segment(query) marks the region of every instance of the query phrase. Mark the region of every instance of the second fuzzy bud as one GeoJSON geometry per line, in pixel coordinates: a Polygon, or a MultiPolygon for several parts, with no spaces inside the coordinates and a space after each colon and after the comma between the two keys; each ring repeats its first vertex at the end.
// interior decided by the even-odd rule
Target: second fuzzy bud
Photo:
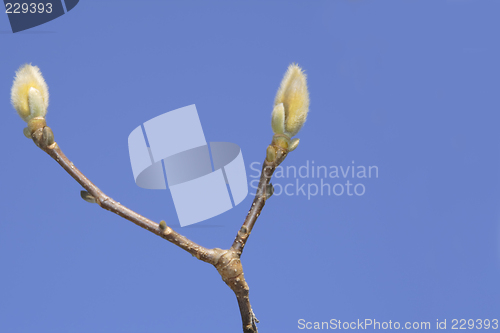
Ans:
{"type": "Polygon", "coordinates": [[[305,123],[309,109],[309,93],[308,93],[306,77],[303,71],[298,65],[293,64],[288,67],[279,89],[275,98],[274,107],[272,114],[272,129],[275,134],[283,134],[290,138],[296,135],[305,123]]]}

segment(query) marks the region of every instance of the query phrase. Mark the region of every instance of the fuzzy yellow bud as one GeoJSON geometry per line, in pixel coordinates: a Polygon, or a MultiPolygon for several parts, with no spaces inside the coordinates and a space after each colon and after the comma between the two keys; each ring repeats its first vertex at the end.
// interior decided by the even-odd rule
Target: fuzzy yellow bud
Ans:
{"type": "Polygon", "coordinates": [[[272,126],[275,134],[284,134],[291,138],[297,134],[305,122],[309,108],[309,95],[308,93],[306,77],[302,69],[297,64],[291,64],[286,72],[276,96],[274,104],[275,106],[272,117],[272,126]],[[284,133],[279,133],[281,126],[278,122],[281,118],[281,111],[280,104],[282,104],[284,109],[284,133]]]}
{"type": "Polygon", "coordinates": [[[38,67],[26,64],[19,68],[16,74],[11,91],[11,103],[21,118],[26,122],[35,117],[45,117],[47,111],[49,96],[47,85],[38,67]]]}

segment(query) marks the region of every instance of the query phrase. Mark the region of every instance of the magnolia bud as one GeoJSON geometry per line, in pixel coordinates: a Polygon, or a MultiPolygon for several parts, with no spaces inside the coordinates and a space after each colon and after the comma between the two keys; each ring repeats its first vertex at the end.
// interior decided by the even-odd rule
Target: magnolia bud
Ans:
{"type": "Polygon", "coordinates": [[[272,183],[266,185],[266,199],[268,199],[272,196],[274,192],[274,188],[272,184],[272,183]]]}
{"type": "Polygon", "coordinates": [[[273,111],[272,122],[273,131],[277,134],[284,134],[291,138],[297,134],[305,122],[309,108],[309,96],[307,86],[306,77],[301,68],[295,64],[289,65],[276,96],[274,105],[276,106],[273,111]],[[284,113],[284,133],[279,133],[280,128],[279,119],[281,118],[279,105],[283,103],[284,113]]]}
{"type": "Polygon", "coordinates": [[[89,192],[81,190],[81,198],[90,203],[95,203],[97,202],[95,197],[90,194],[89,192]]]}
{"type": "Polygon", "coordinates": [[[31,136],[31,132],[29,128],[27,127],[26,126],[23,130],[23,133],[26,137],[31,139],[32,138],[31,136]]]}
{"type": "Polygon", "coordinates": [[[28,103],[30,111],[30,119],[34,118],[35,117],[45,117],[47,110],[44,103],[43,98],[39,90],[35,88],[31,87],[28,94],[28,103]]]}
{"type": "Polygon", "coordinates": [[[11,90],[11,102],[13,106],[22,119],[27,122],[34,117],[45,117],[47,111],[49,95],[47,85],[38,67],[27,64],[18,69],[11,90]]]}
{"type": "Polygon", "coordinates": [[[54,140],[54,136],[52,131],[49,126],[45,126],[43,129],[43,137],[42,135],[43,144],[46,148],[47,147],[51,145],[55,142],[54,140]]]}
{"type": "Polygon", "coordinates": [[[167,227],[167,225],[165,221],[163,220],[161,220],[159,224],[159,227],[161,231],[165,231],[167,227]]]}

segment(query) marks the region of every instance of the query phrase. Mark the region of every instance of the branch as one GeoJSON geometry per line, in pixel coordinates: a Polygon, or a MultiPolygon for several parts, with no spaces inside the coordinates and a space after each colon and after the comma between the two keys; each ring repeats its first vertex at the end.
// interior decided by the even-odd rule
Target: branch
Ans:
{"type": "Polygon", "coordinates": [[[273,187],[270,183],[271,178],[276,168],[286,157],[288,153],[288,150],[278,145],[271,144],[271,147],[278,152],[277,156],[273,161],[269,161],[268,158],[264,161],[259,182],[257,189],[256,195],[253,201],[252,205],[242,226],[238,232],[236,237],[231,247],[231,249],[237,252],[241,256],[245,245],[257,219],[259,217],[267,199],[273,195],[273,187]]]}
{"type": "Polygon", "coordinates": [[[38,67],[26,64],[17,71],[11,92],[11,101],[18,114],[29,125],[23,131],[26,136],[33,139],[35,144],[57,161],[86,191],[82,191],[82,197],[87,201],[95,203],[102,207],[175,244],[200,260],[210,263],[215,266],[224,281],[234,292],[237,298],[243,324],[243,333],[257,333],[256,323],[258,323],[249,300],[249,288],[244,278],[240,257],[251,232],[267,200],[274,193],[270,180],[277,166],[286,158],[287,154],[297,148],[300,139],[293,137],[300,131],[306,120],[309,107],[309,98],[305,74],[297,64],[290,65],[282,81],[276,96],[270,124],[274,133],[272,144],[268,146],[256,195],[249,212],[230,249],[224,250],[218,248],[208,249],[201,246],[174,231],[163,221],[156,223],[122,205],[106,195],[81,172],[75,166],[64,154],[54,140],[53,132],[46,124],[45,117],[48,105],[48,88],[38,67]]]}
{"type": "Polygon", "coordinates": [[[233,291],[236,295],[241,315],[244,333],[258,333],[256,323],[259,322],[254,313],[249,300],[249,287],[244,277],[242,265],[240,259],[242,252],[255,223],[261,212],[267,199],[272,195],[273,189],[270,180],[276,168],[286,157],[288,153],[288,143],[284,144],[281,136],[275,135],[271,144],[268,148],[262,170],[257,192],[249,212],[230,249],[224,250],[218,248],[208,249],[199,245],[176,232],[166,225],[164,221],[158,224],[120,204],[105,194],[84,175],[64,154],[55,141],[52,130],[47,126],[44,118],[34,118],[28,123],[32,130],[31,137],[37,146],[38,146],[60,164],[66,172],[70,174],[87,192],[83,199],[94,201],[102,207],[173,243],[199,259],[215,266],[223,280],[233,291]]]}
{"type": "Polygon", "coordinates": [[[237,298],[242,318],[244,333],[257,333],[256,325],[258,321],[253,312],[248,296],[249,288],[244,278],[242,265],[239,258],[241,254],[232,249],[224,250],[218,248],[208,249],[197,244],[178,233],[166,225],[164,221],[158,224],[122,205],[105,194],[94,184],[67,158],[54,140],[52,130],[45,123],[45,119],[36,119],[30,123],[33,130],[31,137],[35,143],[39,147],[60,164],[64,170],[72,176],[87,192],[83,192],[82,196],[85,200],[97,203],[101,207],[114,213],[163,238],[169,241],[190,253],[198,259],[211,264],[215,266],[224,281],[233,291],[237,298]]]}
{"type": "Polygon", "coordinates": [[[35,143],[44,151],[60,164],[66,172],[72,176],[95,200],[101,207],[118,215],[155,234],[178,246],[204,262],[215,264],[217,257],[215,251],[201,246],[178,233],[163,223],[159,224],[141,215],[122,205],[105,194],[82,173],[64,154],[55,141],[49,144],[51,140],[44,139],[49,131],[53,132],[47,127],[35,130],[32,136],[35,143]]]}
{"type": "Polygon", "coordinates": [[[238,278],[233,278],[227,281],[222,273],[219,269],[219,273],[223,276],[223,279],[236,294],[242,320],[244,333],[258,333],[256,323],[259,322],[252,309],[249,299],[249,288],[244,279],[242,269],[240,274],[237,267],[241,267],[240,257],[247,241],[258,217],[259,217],[267,199],[271,197],[273,193],[273,188],[270,180],[276,168],[287,156],[288,150],[279,145],[274,139],[268,149],[268,155],[263,164],[261,175],[254,200],[245,220],[236,237],[231,247],[227,252],[235,266],[225,265],[235,272],[238,278]],[[269,154],[270,150],[273,154],[269,154]]]}
{"type": "Polygon", "coordinates": [[[251,306],[248,296],[244,296],[238,297],[237,295],[237,299],[243,324],[243,333],[256,333],[258,332],[256,324],[260,321],[256,318],[251,306]]]}
{"type": "Polygon", "coordinates": [[[249,300],[249,288],[244,277],[242,265],[240,259],[240,253],[238,253],[232,249],[227,250],[222,250],[221,254],[215,265],[223,280],[233,291],[236,295],[241,315],[244,333],[258,333],[256,323],[259,322],[255,316],[249,300]]]}

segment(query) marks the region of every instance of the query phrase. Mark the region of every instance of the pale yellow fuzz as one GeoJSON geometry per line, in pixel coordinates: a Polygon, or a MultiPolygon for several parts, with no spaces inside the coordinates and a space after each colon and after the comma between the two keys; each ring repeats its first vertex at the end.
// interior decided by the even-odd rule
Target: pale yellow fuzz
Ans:
{"type": "Polygon", "coordinates": [[[26,64],[19,68],[16,74],[11,91],[11,103],[23,120],[27,121],[36,116],[45,116],[47,110],[49,97],[48,88],[46,83],[38,67],[26,64]],[[31,100],[32,107],[36,104],[36,113],[30,112],[30,90],[32,87],[38,91],[31,90],[31,96],[37,96],[35,101],[31,100]]]}
{"type": "Polygon", "coordinates": [[[282,103],[280,103],[274,107],[272,114],[272,121],[271,123],[273,132],[276,134],[284,134],[285,128],[285,114],[284,107],[282,103]]]}
{"type": "Polygon", "coordinates": [[[274,104],[275,106],[283,102],[285,113],[285,134],[291,137],[297,134],[305,122],[309,108],[309,95],[308,93],[306,77],[302,69],[297,64],[291,64],[286,72],[276,96],[274,104]]]}

